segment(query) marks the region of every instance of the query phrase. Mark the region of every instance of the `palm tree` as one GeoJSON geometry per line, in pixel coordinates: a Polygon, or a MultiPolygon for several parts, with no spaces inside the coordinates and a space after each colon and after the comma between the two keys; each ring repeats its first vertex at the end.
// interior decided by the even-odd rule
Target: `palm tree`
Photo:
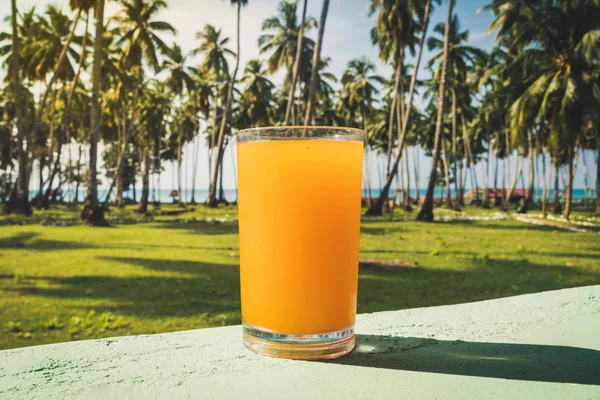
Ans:
{"type": "Polygon", "coordinates": [[[252,59],[248,63],[245,69],[241,82],[245,84],[239,104],[237,126],[241,129],[259,126],[268,126],[271,120],[272,106],[274,100],[273,93],[275,85],[267,78],[267,72],[260,60],[252,59]]]}
{"type": "MultiPolygon", "coordinates": [[[[301,42],[301,49],[300,54],[312,54],[314,43],[312,39],[303,36],[300,42],[300,36],[296,13],[297,9],[297,2],[283,1],[278,6],[279,15],[265,20],[262,25],[262,30],[270,32],[260,36],[258,42],[260,49],[260,54],[270,53],[267,63],[270,72],[273,73],[283,67],[287,68],[287,73],[284,85],[289,95],[290,84],[292,79],[298,46],[301,42]]],[[[311,18],[305,18],[303,31],[307,31],[313,27],[316,22],[311,18]]],[[[286,111],[288,109],[286,101],[286,111]]]]}
{"type": "MultiPolygon", "coordinates": [[[[461,119],[464,115],[466,107],[465,102],[459,105],[457,102],[457,92],[466,92],[468,98],[467,75],[468,71],[480,62],[484,55],[483,51],[475,47],[470,46],[463,44],[469,40],[469,30],[461,31],[458,16],[454,15],[451,21],[449,43],[447,66],[447,82],[451,95],[452,143],[453,173],[457,186],[462,180],[462,174],[459,175],[457,171],[457,121],[458,115],[457,110],[461,109],[461,119]]],[[[428,39],[427,45],[430,51],[435,50],[439,50],[429,61],[427,66],[431,67],[435,64],[441,65],[440,61],[443,55],[444,41],[440,38],[433,36],[428,39]]],[[[445,29],[444,24],[439,23],[433,31],[443,36],[445,29]]],[[[456,194],[458,203],[462,205],[462,190],[457,190],[456,194]]],[[[463,141],[467,147],[469,142],[463,133],[463,141]]]]}
{"type": "Polygon", "coordinates": [[[218,203],[216,195],[217,183],[219,172],[219,166],[221,165],[224,151],[224,146],[223,146],[225,131],[230,115],[233,92],[233,88],[239,67],[240,47],[240,21],[241,7],[247,5],[248,0],[230,0],[231,4],[237,6],[237,30],[236,34],[237,40],[237,47],[235,67],[229,83],[219,132],[217,144],[217,157],[212,179],[209,189],[209,195],[207,201],[208,206],[212,207],[216,207],[218,203]]]}
{"type": "Polygon", "coordinates": [[[434,143],[432,159],[432,166],[426,196],[422,207],[417,216],[417,220],[431,222],[433,221],[433,192],[437,178],[437,166],[439,155],[444,107],[444,93],[446,82],[450,33],[450,29],[453,5],[453,0],[448,0],[448,8],[444,34],[444,43],[441,64],[442,64],[440,76],[439,93],[437,107],[438,106],[435,132],[434,137],[434,143]]]}
{"type": "Polygon", "coordinates": [[[371,196],[370,175],[368,158],[369,122],[372,106],[379,91],[374,85],[377,84],[383,84],[383,78],[374,74],[376,68],[374,64],[365,57],[350,60],[341,80],[343,86],[342,90],[347,98],[348,104],[352,109],[356,109],[359,114],[365,134],[365,150],[367,158],[365,165],[365,173],[369,200],[371,196]]]}
{"type": "MultiPolygon", "coordinates": [[[[423,14],[418,13],[421,30],[421,36],[419,40],[419,47],[409,87],[408,98],[402,117],[402,121],[398,120],[398,134],[399,136],[395,158],[388,168],[386,180],[379,197],[375,203],[374,201],[366,212],[370,215],[382,215],[384,202],[387,199],[392,183],[398,172],[398,168],[401,158],[405,140],[410,124],[413,106],[413,101],[418,72],[421,60],[428,28],[431,9],[431,0],[427,0],[424,6],[423,14]]],[[[390,147],[391,130],[393,125],[393,107],[391,107],[389,120],[388,135],[388,142],[390,147]]],[[[397,69],[401,68],[401,64],[396,64],[396,75],[398,78],[398,86],[400,83],[400,79],[402,72],[397,69]]],[[[384,56],[396,47],[388,46],[384,46],[384,56]]],[[[390,43],[389,40],[383,40],[379,37],[378,44],[390,43]]],[[[387,18],[391,10],[387,7],[383,18],[387,18]]],[[[385,31],[386,24],[384,23],[379,31],[385,31]]]]}
{"type": "Polygon", "coordinates": [[[159,36],[159,33],[176,33],[175,28],[169,23],[156,20],[157,14],[168,5],[162,0],[121,0],[122,9],[116,18],[122,31],[117,44],[123,48],[121,63],[130,79],[125,81],[130,83],[129,87],[125,87],[123,93],[126,97],[131,87],[133,91],[133,99],[131,105],[131,116],[124,126],[123,133],[120,137],[121,150],[118,157],[115,173],[117,192],[117,205],[124,205],[122,197],[123,187],[122,183],[123,163],[126,152],[128,137],[131,133],[133,119],[135,118],[138,106],[139,93],[143,79],[142,64],[144,60],[155,70],[159,70],[158,52],[165,54],[173,51],[164,42],[159,36]]]}
{"type": "MultiPolygon", "coordinates": [[[[165,60],[162,67],[170,73],[165,84],[179,105],[183,108],[185,89],[189,95],[194,86],[194,82],[188,71],[186,64],[186,57],[179,46],[175,44],[165,52],[165,60]]],[[[183,139],[182,134],[183,127],[177,130],[178,134],[177,140],[178,146],[178,185],[181,193],[181,165],[182,159],[181,155],[183,144],[183,139]]],[[[197,124],[197,118],[190,115],[190,119],[194,125],[193,131],[195,135],[197,124]]],[[[192,104],[186,104],[185,106],[193,106],[193,100],[192,98],[192,104]]],[[[180,205],[182,199],[180,194],[180,205]]],[[[193,107],[191,111],[193,114],[193,107]]],[[[183,119],[180,121],[183,123],[183,119]]]]}
{"type": "Polygon", "coordinates": [[[88,190],[87,197],[82,211],[80,215],[80,221],[84,223],[89,223],[95,225],[106,225],[103,209],[98,206],[97,187],[97,148],[98,138],[100,131],[100,115],[101,75],[101,65],[103,57],[104,6],[104,0],[96,0],[95,11],[95,22],[96,30],[95,35],[94,56],[92,72],[92,90],[90,114],[90,137],[88,182],[87,186],[88,190]]]}
{"type": "Polygon", "coordinates": [[[23,120],[23,105],[21,97],[20,60],[19,34],[17,20],[17,13],[16,0],[11,0],[11,17],[12,39],[12,58],[11,62],[12,72],[13,90],[17,123],[18,137],[17,145],[19,164],[18,181],[16,193],[15,192],[10,200],[6,212],[14,212],[26,215],[31,215],[32,211],[29,202],[29,186],[28,163],[28,149],[31,144],[29,136],[26,140],[24,129],[23,120]]]}
{"type": "Polygon", "coordinates": [[[309,94],[304,121],[304,125],[306,126],[314,124],[315,104],[317,91],[318,77],[318,70],[321,60],[321,48],[323,39],[329,4],[329,0],[323,0],[322,9],[318,27],[317,41],[313,52],[311,76],[309,94]]]}
{"type": "Polygon", "coordinates": [[[224,81],[229,81],[229,68],[227,56],[236,55],[233,51],[226,47],[230,39],[226,37],[221,37],[221,30],[211,25],[205,25],[204,29],[196,34],[196,38],[201,40],[199,47],[194,50],[194,54],[202,53],[204,57],[203,63],[193,72],[198,78],[207,80],[213,83],[211,88],[212,108],[212,114],[210,118],[209,129],[210,133],[208,147],[208,178],[210,183],[212,178],[213,158],[212,154],[215,147],[215,136],[218,131],[218,119],[220,95],[222,86],[224,81]]]}
{"type": "Polygon", "coordinates": [[[296,84],[298,77],[303,47],[302,49],[302,45],[304,38],[304,30],[306,18],[307,0],[303,0],[303,7],[301,21],[298,33],[298,37],[296,49],[296,53],[294,58],[294,62],[292,74],[292,78],[288,94],[288,98],[284,120],[283,125],[290,125],[292,114],[292,107],[293,107],[296,84]]]}
{"type": "Polygon", "coordinates": [[[125,68],[140,67],[143,60],[147,61],[150,66],[156,69],[160,66],[157,51],[164,53],[169,52],[169,48],[159,36],[159,33],[167,33],[176,34],[176,29],[169,22],[155,20],[158,13],[163,9],[167,7],[167,3],[163,0],[119,0],[123,8],[116,17],[116,20],[123,31],[116,45],[123,46],[123,63],[125,68]]]}
{"type": "Polygon", "coordinates": [[[574,168],[574,156],[588,116],[595,116],[600,105],[600,86],[594,76],[594,72],[597,68],[598,34],[600,27],[600,4],[593,0],[576,1],[568,0],[557,4],[550,2],[533,3],[522,6],[521,11],[527,9],[527,13],[520,13],[520,19],[516,20],[508,18],[513,9],[504,5],[505,2],[495,1],[491,6],[493,12],[498,16],[494,24],[499,27],[503,39],[510,47],[525,49],[523,53],[530,59],[535,59],[537,67],[533,72],[532,82],[512,105],[510,114],[511,120],[511,131],[514,135],[523,129],[533,129],[538,124],[547,122],[551,138],[566,148],[568,170],[565,209],[565,218],[569,218],[571,210],[574,168]]]}

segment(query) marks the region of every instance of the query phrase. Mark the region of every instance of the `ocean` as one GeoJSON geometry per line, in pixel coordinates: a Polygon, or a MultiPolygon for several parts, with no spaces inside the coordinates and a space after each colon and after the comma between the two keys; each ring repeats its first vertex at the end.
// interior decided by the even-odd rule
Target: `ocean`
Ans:
{"type": "MultiPolygon", "coordinates": [[[[169,203],[173,201],[170,195],[172,189],[163,189],[156,192],[156,196],[159,201],[163,203],[169,203]]],[[[195,189],[195,199],[197,203],[203,202],[208,196],[208,189],[195,189]]],[[[232,202],[237,200],[237,191],[234,189],[224,189],[225,197],[227,201],[232,202]]],[[[573,200],[576,202],[585,198],[585,189],[573,189],[573,200]]],[[[182,189],[183,201],[188,203],[191,199],[192,189],[182,189]]],[[[75,194],[74,190],[69,190],[64,195],[65,200],[71,200],[75,194]]],[[[86,195],[86,190],[80,188],[79,193],[79,201],[83,201],[86,195]]],[[[100,189],[98,193],[101,200],[105,198],[107,191],[106,189],[100,189]]],[[[377,197],[381,193],[381,189],[371,189],[372,197],[377,197]]],[[[442,196],[442,191],[439,187],[434,192],[434,197],[438,198],[442,196]]],[[[536,200],[541,199],[544,190],[536,190],[536,200]]],[[[133,190],[124,192],[124,197],[133,198],[133,190]]],[[[426,189],[419,189],[419,195],[423,198],[426,194],[426,189]]],[[[30,192],[31,198],[37,194],[37,190],[31,188],[30,192]]],[[[141,189],[136,189],[136,196],[138,201],[141,194],[141,189]]],[[[416,197],[417,190],[411,188],[411,197],[416,197]]],[[[553,198],[554,192],[552,189],[549,196],[550,201],[553,198]]],[[[595,198],[595,192],[592,188],[590,197],[595,198]]],[[[367,197],[367,190],[363,188],[363,197],[367,197]]],[[[154,200],[152,189],[150,192],[150,201],[154,200]]],[[[114,190],[111,199],[115,197],[114,190]]],[[[454,196],[454,190],[451,190],[452,195],[454,196]]],[[[444,196],[447,194],[444,189],[444,196]]]]}

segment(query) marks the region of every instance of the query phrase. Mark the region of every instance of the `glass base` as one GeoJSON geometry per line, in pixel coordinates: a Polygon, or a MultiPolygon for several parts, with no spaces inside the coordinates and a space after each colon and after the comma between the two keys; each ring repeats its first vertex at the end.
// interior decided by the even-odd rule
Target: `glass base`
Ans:
{"type": "Polygon", "coordinates": [[[251,326],[243,322],[243,341],[245,346],[252,351],[259,354],[272,357],[305,360],[332,359],[342,356],[352,351],[355,345],[355,339],[354,330],[350,329],[322,334],[307,335],[283,334],[273,332],[251,326]]]}

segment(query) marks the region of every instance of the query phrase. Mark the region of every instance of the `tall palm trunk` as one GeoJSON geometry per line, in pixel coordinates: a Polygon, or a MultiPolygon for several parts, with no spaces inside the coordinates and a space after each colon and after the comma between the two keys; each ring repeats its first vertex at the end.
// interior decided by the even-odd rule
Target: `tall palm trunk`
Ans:
{"type": "Polygon", "coordinates": [[[191,199],[190,204],[196,204],[195,195],[196,182],[196,178],[198,166],[198,162],[200,151],[200,143],[201,141],[199,135],[196,131],[198,129],[196,124],[196,120],[195,118],[194,127],[194,131],[196,134],[195,139],[196,137],[196,147],[194,152],[194,156],[192,174],[192,183],[191,187],[192,187],[191,199]]]}
{"type": "MultiPolygon", "coordinates": [[[[489,177],[490,163],[492,156],[492,147],[490,142],[489,127],[486,127],[486,141],[488,145],[488,152],[486,161],[485,166],[484,180],[484,184],[482,196],[482,207],[489,208],[489,177]]],[[[486,123],[488,120],[488,114],[486,110],[486,123]]],[[[478,190],[475,188],[475,192],[478,190]]]]}
{"type": "Polygon", "coordinates": [[[542,176],[543,184],[542,210],[543,218],[547,218],[548,208],[548,200],[550,181],[550,174],[547,173],[546,162],[546,155],[544,151],[542,151],[542,170],[543,178],[542,176]]]}
{"type": "Polygon", "coordinates": [[[71,82],[71,86],[69,92],[66,106],[63,115],[62,125],[65,131],[69,154],[68,157],[69,168],[67,172],[67,186],[70,192],[72,181],[72,166],[71,143],[70,115],[72,107],[73,98],[77,84],[84,66],[87,49],[87,40],[89,28],[89,12],[86,12],[86,17],[84,34],[81,46],[81,51],[78,63],[78,68],[76,73],[71,82]]]}
{"type": "Polygon", "coordinates": [[[524,162],[523,163],[519,154],[516,155],[515,173],[512,185],[507,191],[503,201],[502,207],[503,211],[508,211],[509,202],[513,192],[516,187],[518,183],[518,180],[521,174],[524,162]]]}
{"type": "Polygon", "coordinates": [[[574,170],[574,144],[570,142],[568,149],[568,165],[567,188],[565,206],[565,211],[564,215],[567,220],[569,220],[572,206],[572,194],[573,190],[574,170]]]}
{"type": "Polygon", "coordinates": [[[317,41],[314,48],[313,54],[311,76],[309,94],[308,102],[305,115],[304,124],[306,126],[314,124],[315,105],[318,79],[318,67],[320,60],[321,49],[327,17],[329,4],[329,0],[324,0],[323,2],[321,14],[318,28],[317,41]]]}
{"type": "Polygon", "coordinates": [[[596,172],[596,182],[595,186],[596,202],[596,216],[600,216],[600,135],[598,135],[597,138],[597,149],[596,172]]]}
{"type": "MultiPolygon", "coordinates": [[[[182,152],[183,130],[183,121],[180,126],[178,135],[177,140],[177,174],[178,196],[179,201],[178,204],[179,208],[184,206],[183,202],[182,183],[182,173],[181,169],[182,161],[182,152]]],[[[218,164],[217,167],[218,170],[218,164]]]]}
{"type": "Polygon", "coordinates": [[[423,22],[423,28],[421,36],[416,61],[415,59],[414,69],[409,88],[408,98],[399,136],[397,148],[398,150],[390,171],[386,179],[386,183],[382,189],[379,198],[368,208],[367,215],[382,215],[384,202],[388,195],[395,176],[398,172],[398,167],[401,157],[407,130],[409,125],[412,112],[412,106],[417,75],[421,60],[428,28],[431,5],[431,0],[427,0],[423,22]]]}
{"type": "Polygon", "coordinates": [[[90,113],[90,139],[89,160],[88,195],[83,209],[80,216],[80,221],[86,223],[91,223],[95,225],[106,225],[103,210],[98,206],[97,189],[97,146],[100,129],[100,97],[102,77],[101,70],[101,66],[103,58],[103,32],[104,0],[96,0],[95,15],[95,29],[96,27],[94,57],[92,72],[92,95],[90,113]]]}
{"type": "Polygon", "coordinates": [[[20,65],[20,47],[17,20],[17,13],[16,0],[11,0],[11,17],[12,39],[12,78],[18,134],[18,171],[17,186],[10,199],[6,209],[7,212],[12,212],[29,216],[33,213],[29,201],[29,182],[28,155],[31,144],[31,135],[29,132],[25,135],[23,107],[21,92],[20,65]]]}
{"type": "MultiPolygon", "coordinates": [[[[499,158],[498,154],[500,147],[499,133],[497,131],[495,142],[495,152],[494,163],[495,167],[494,184],[495,192],[494,205],[498,207],[501,203],[501,197],[499,194],[498,180],[499,172],[499,158]]],[[[505,187],[503,184],[503,188],[505,187]]]]}
{"type": "Polygon", "coordinates": [[[365,105],[363,103],[362,108],[362,113],[361,111],[363,121],[364,137],[364,143],[365,161],[364,165],[365,169],[365,174],[368,202],[369,206],[372,202],[372,190],[371,186],[370,165],[368,145],[368,129],[367,114],[365,105]]]}
{"type": "Polygon", "coordinates": [[[416,197],[415,202],[418,204],[420,201],[420,197],[419,176],[419,158],[418,147],[415,147],[414,150],[414,175],[415,183],[416,197]]]}
{"type": "Polygon", "coordinates": [[[435,185],[437,178],[437,170],[436,166],[439,158],[440,147],[442,140],[441,136],[444,105],[444,92],[446,83],[447,65],[449,42],[450,25],[452,16],[453,0],[448,0],[448,9],[445,27],[443,51],[442,68],[441,72],[438,102],[438,108],[434,141],[432,167],[429,180],[426,197],[423,204],[422,208],[417,216],[417,220],[431,222],[433,221],[433,194],[435,185]]]}
{"type": "Polygon", "coordinates": [[[300,63],[301,59],[305,22],[307,6],[307,0],[303,0],[303,8],[301,22],[299,29],[298,35],[296,52],[294,60],[293,69],[288,96],[286,109],[284,121],[283,125],[289,125],[292,118],[293,107],[295,94],[296,84],[298,77],[300,63]]]}
{"type": "Polygon", "coordinates": [[[398,114],[397,109],[397,103],[399,95],[399,89],[402,71],[402,66],[403,60],[399,54],[396,61],[395,78],[392,99],[388,121],[388,147],[387,156],[386,175],[390,174],[391,163],[392,149],[393,138],[394,116],[398,114]]]}
{"type": "Polygon", "coordinates": [[[529,166],[528,171],[528,186],[527,191],[523,205],[517,212],[521,214],[527,213],[533,201],[534,183],[535,176],[534,169],[534,156],[533,141],[532,136],[531,129],[528,129],[527,132],[528,154],[528,161],[529,166]]]}
{"type": "Polygon", "coordinates": [[[77,204],[79,201],[78,196],[79,192],[79,188],[81,180],[81,168],[82,164],[81,162],[83,151],[82,152],[82,147],[81,143],[78,147],[78,157],[76,166],[77,174],[77,179],[74,196],[74,204],[77,204]]]}
{"type": "Polygon", "coordinates": [[[140,168],[142,176],[142,190],[140,202],[137,209],[137,213],[143,214],[147,212],[149,195],[149,168],[150,164],[149,159],[149,152],[145,147],[142,151],[142,155],[140,164],[140,168]]]}
{"type": "MultiPolygon", "coordinates": [[[[233,88],[239,67],[240,53],[240,24],[241,2],[237,2],[237,46],[236,61],[233,75],[232,75],[231,80],[228,86],[228,90],[219,133],[217,147],[217,160],[221,158],[224,150],[223,144],[225,131],[229,118],[230,111],[233,94],[233,88]]],[[[218,174],[218,169],[215,165],[212,180],[209,187],[208,207],[216,207],[218,203],[216,195],[218,174]]]]}
{"type": "MultiPolygon", "coordinates": [[[[447,157],[446,145],[442,142],[441,146],[442,148],[442,161],[444,170],[445,180],[445,184],[447,191],[447,205],[448,207],[452,207],[452,199],[450,183],[449,174],[449,165],[447,157]]],[[[459,176],[458,179],[462,179],[459,176]]]]}
{"type": "Polygon", "coordinates": [[[587,159],[585,153],[585,152],[582,148],[581,153],[583,163],[584,185],[585,189],[584,190],[584,204],[587,205],[590,197],[591,197],[591,190],[589,185],[588,176],[588,168],[587,159]]]}
{"type": "Polygon", "coordinates": [[[405,153],[406,185],[406,203],[405,205],[407,210],[410,210],[411,207],[410,204],[411,203],[410,198],[411,183],[410,178],[409,157],[408,147],[406,150],[405,148],[405,153]]]}
{"type": "Polygon", "coordinates": [[[555,156],[554,161],[554,182],[553,205],[553,213],[559,214],[563,211],[560,203],[559,182],[560,174],[558,160],[555,156]]]}
{"type": "MultiPolygon", "coordinates": [[[[456,148],[456,120],[457,116],[456,97],[456,92],[454,86],[454,81],[451,84],[451,102],[452,100],[451,109],[451,126],[452,140],[451,147],[452,153],[453,171],[455,182],[455,192],[456,200],[459,205],[461,204],[460,195],[459,185],[462,186],[462,163],[461,166],[461,171],[459,175],[457,172],[458,160],[456,148]]],[[[446,160],[446,164],[448,164],[450,160],[446,160]]],[[[446,157],[445,153],[443,157],[446,157]]]]}

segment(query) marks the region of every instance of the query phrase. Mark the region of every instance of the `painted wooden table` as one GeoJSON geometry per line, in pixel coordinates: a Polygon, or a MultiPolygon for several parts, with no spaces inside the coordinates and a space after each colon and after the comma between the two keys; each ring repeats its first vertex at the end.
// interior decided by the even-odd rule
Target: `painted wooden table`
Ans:
{"type": "Polygon", "coordinates": [[[499,398],[526,399],[600,399],[600,285],[464,304],[359,315],[357,323],[357,349],[347,357],[325,362],[294,361],[261,357],[244,349],[241,343],[241,328],[237,326],[163,334],[133,336],[31,347],[0,352],[0,399],[138,398],[259,399],[398,399],[406,398],[473,399],[499,398]]]}

